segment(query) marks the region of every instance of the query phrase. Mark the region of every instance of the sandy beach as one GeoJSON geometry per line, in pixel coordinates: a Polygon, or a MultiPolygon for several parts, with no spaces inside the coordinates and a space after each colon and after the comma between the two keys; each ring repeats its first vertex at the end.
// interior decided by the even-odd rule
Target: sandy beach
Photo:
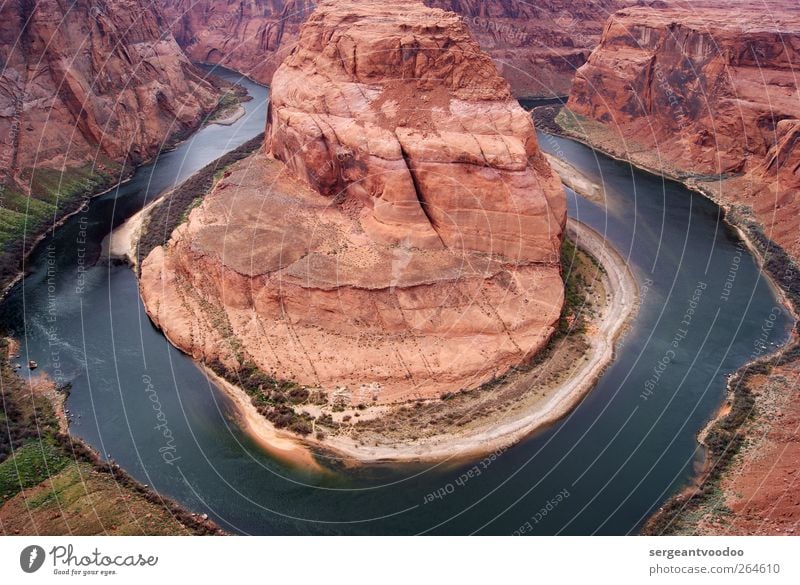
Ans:
{"type": "Polygon", "coordinates": [[[101,258],[125,259],[130,265],[137,269],[139,259],[137,251],[138,241],[141,235],[143,226],[152,211],[164,198],[168,197],[171,191],[166,191],[153,200],[115,229],[103,240],[101,258]]]}
{"type": "Polygon", "coordinates": [[[557,389],[544,404],[520,417],[466,436],[441,435],[432,440],[394,447],[372,447],[337,438],[328,439],[321,447],[360,462],[436,461],[478,457],[512,445],[567,415],[593,387],[605,368],[613,359],[615,342],[633,313],[638,296],[638,285],[624,261],[600,234],[576,220],[568,219],[567,234],[581,248],[597,259],[606,271],[608,289],[611,298],[603,315],[599,316],[597,328],[589,334],[591,347],[588,358],[571,378],[557,389]]]}
{"type": "Polygon", "coordinates": [[[325,469],[317,462],[308,446],[298,439],[296,435],[277,429],[258,412],[244,391],[220,377],[208,368],[200,366],[211,382],[224,391],[233,403],[237,411],[237,422],[246,433],[262,448],[276,458],[287,464],[321,472],[325,469]]]}
{"type": "Polygon", "coordinates": [[[553,170],[558,174],[563,184],[585,198],[597,203],[603,203],[605,199],[605,195],[602,187],[587,177],[582,172],[566,161],[558,157],[545,153],[545,157],[553,170]]]}
{"type": "Polygon", "coordinates": [[[240,104],[238,104],[228,112],[223,115],[210,121],[209,124],[215,124],[229,126],[236,122],[245,115],[246,111],[244,107],[240,104]]]}

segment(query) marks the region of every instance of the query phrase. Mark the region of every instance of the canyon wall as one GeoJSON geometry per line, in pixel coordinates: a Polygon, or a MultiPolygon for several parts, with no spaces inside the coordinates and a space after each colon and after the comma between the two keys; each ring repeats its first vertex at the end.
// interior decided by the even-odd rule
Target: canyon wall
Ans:
{"type": "MultiPolygon", "coordinates": [[[[759,231],[781,246],[795,262],[800,261],[798,222],[800,215],[800,95],[796,68],[800,65],[800,5],[794,0],[765,0],[754,2],[705,0],[622,10],[609,19],[600,44],[577,74],[567,109],[559,118],[567,131],[636,164],[677,177],[712,194],[753,237],[759,231]]],[[[698,511],[679,497],[670,504],[683,510],[669,525],[691,534],[793,534],[799,517],[795,474],[798,460],[797,423],[800,412],[797,397],[798,360],[792,359],[768,366],[763,375],[746,376],[747,397],[756,401],[750,416],[735,433],[745,440],[719,482],[716,493],[698,511]]],[[[766,264],[796,296],[797,277],[781,255],[770,249],[766,264]]]]}
{"type": "Polygon", "coordinates": [[[5,2],[0,7],[0,153],[4,186],[41,196],[31,181],[32,168],[61,171],[85,167],[102,172],[109,163],[138,163],[155,154],[166,139],[194,127],[217,102],[217,92],[187,60],[158,13],[137,0],[80,0],[67,4],[52,0],[5,2]]]}
{"type": "MultiPolygon", "coordinates": [[[[517,96],[541,96],[566,95],[576,68],[583,64],[599,39],[603,24],[613,11],[633,2],[626,0],[548,0],[536,2],[517,0],[425,0],[428,6],[452,11],[462,16],[481,46],[493,59],[517,96]]],[[[222,64],[242,72],[263,83],[270,83],[273,73],[297,41],[299,27],[315,6],[311,0],[237,0],[223,2],[219,0],[160,0],[179,42],[194,60],[222,64]]],[[[402,0],[393,4],[398,5],[414,0],[402,0]]]]}
{"type": "Polygon", "coordinates": [[[410,3],[400,8],[375,1],[332,1],[321,2],[302,29],[296,49],[274,75],[265,150],[231,168],[164,248],[157,248],[143,263],[141,285],[148,313],[176,344],[200,360],[222,359],[230,368],[253,362],[263,371],[317,388],[353,404],[401,402],[474,387],[531,358],[549,341],[559,319],[564,297],[559,255],[567,209],[563,189],[539,151],[531,118],[517,103],[489,57],[482,53],[461,19],[451,13],[410,3]]]}
{"type": "Polygon", "coordinates": [[[778,0],[759,8],[743,3],[702,2],[691,9],[670,6],[625,9],[616,13],[607,24],[600,44],[576,75],[568,104],[569,111],[579,114],[577,131],[620,154],[651,168],[664,169],[669,174],[697,181],[718,195],[723,203],[750,206],[770,237],[798,257],[799,250],[793,225],[800,210],[800,150],[796,147],[800,104],[796,69],[800,59],[800,6],[778,0]]]}

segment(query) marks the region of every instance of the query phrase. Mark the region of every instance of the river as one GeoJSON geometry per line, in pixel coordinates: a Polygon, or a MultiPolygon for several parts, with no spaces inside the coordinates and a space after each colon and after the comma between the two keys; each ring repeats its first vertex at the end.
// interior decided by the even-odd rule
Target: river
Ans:
{"type": "MultiPolygon", "coordinates": [[[[0,321],[22,345],[21,363],[34,359],[43,371],[73,386],[67,405],[72,416],[71,430],[139,479],[194,511],[207,514],[230,532],[250,534],[510,534],[524,526],[532,534],[625,534],[634,532],[661,503],[690,479],[701,456],[695,437],[723,401],[726,376],[762,351],[786,340],[791,323],[755,262],[722,221],[718,206],[680,185],[631,168],[570,140],[540,135],[541,148],[564,158],[607,188],[606,206],[597,205],[568,192],[570,214],[603,233],[629,262],[642,288],[641,309],[619,348],[617,357],[585,400],[565,419],[488,461],[459,465],[380,466],[323,474],[288,468],[260,450],[234,423],[230,402],[188,358],[173,348],[146,318],[130,268],[99,259],[102,238],[155,196],[264,129],[267,90],[243,79],[254,100],[245,104],[247,115],[231,126],[206,126],[177,148],[138,170],[131,181],[96,199],[47,239],[28,260],[29,275],[0,304],[0,321]]],[[[228,80],[240,80],[233,72],[221,71],[228,80]]]]}

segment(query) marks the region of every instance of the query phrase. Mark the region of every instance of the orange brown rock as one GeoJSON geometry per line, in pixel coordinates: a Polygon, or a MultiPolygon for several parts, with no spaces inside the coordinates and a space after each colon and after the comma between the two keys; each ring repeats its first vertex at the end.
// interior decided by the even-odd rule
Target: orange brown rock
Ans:
{"type": "Polygon", "coordinates": [[[725,203],[749,206],[763,226],[767,235],[799,258],[800,246],[791,224],[800,212],[797,131],[800,115],[800,100],[795,69],[800,59],[800,9],[796,3],[774,0],[761,10],[747,3],[719,3],[710,0],[689,9],[678,7],[632,8],[619,11],[608,22],[600,44],[576,76],[568,104],[569,110],[606,126],[618,153],[651,168],[663,168],[670,174],[704,183],[725,203]]]}
{"type": "MultiPolygon", "coordinates": [[[[726,208],[735,208],[740,218],[752,214],[766,236],[786,250],[795,262],[800,261],[800,241],[797,228],[800,211],[800,96],[795,69],[800,61],[800,6],[792,0],[768,0],[759,4],[705,0],[682,6],[662,4],[620,11],[609,20],[600,45],[577,74],[568,107],[582,117],[588,140],[634,163],[675,176],[706,189],[726,208]]],[[[798,360],[794,359],[754,378],[748,387],[757,400],[755,414],[739,430],[748,440],[720,481],[721,497],[710,500],[702,518],[678,518],[683,530],[705,534],[795,534],[800,516],[800,500],[797,496],[798,426],[800,415],[797,398],[798,360]]]]}
{"type": "Polygon", "coordinates": [[[0,158],[5,178],[25,189],[25,178],[32,167],[62,170],[95,164],[100,168],[109,161],[137,164],[153,155],[171,135],[182,133],[194,127],[217,102],[217,92],[187,60],[156,12],[136,0],[80,0],[67,4],[49,0],[35,2],[5,2],[0,6],[0,158]]]}
{"type": "Polygon", "coordinates": [[[559,256],[566,211],[563,189],[538,149],[530,117],[515,102],[506,83],[454,14],[417,5],[391,8],[379,2],[331,2],[322,2],[303,28],[298,46],[274,77],[266,151],[235,165],[177,231],[166,248],[155,250],[143,263],[141,287],[147,310],[175,343],[198,359],[255,362],[262,370],[334,393],[339,389],[352,402],[396,402],[475,386],[530,358],[548,342],[564,303],[559,256]]]}
{"type": "MultiPolygon", "coordinates": [[[[559,0],[541,0],[534,3],[520,0],[425,0],[428,6],[452,11],[462,16],[474,37],[494,60],[501,73],[510,83],[517,96],[540,96],[567,95],[576,68],[582,65],[599,40],[603,25],[610,13],[632,2],[624,0],[565,1],[559,0]]],[[[297,42],[300,26],[314,9],[315,3],[308,0],[238,0],[230,2],[215,0],[163,0],[164,11],[179,42],[194,60],[222,64],[244,73],[263,83],[270,83],[273,74],[297,42]]],[[[401,0],[388,4],[400,5],[414,0],[401,0]]]]}

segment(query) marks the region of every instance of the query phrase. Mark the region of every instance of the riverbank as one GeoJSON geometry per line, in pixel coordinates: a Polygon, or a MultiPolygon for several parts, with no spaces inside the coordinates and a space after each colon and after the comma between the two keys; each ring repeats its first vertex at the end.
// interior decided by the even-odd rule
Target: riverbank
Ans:
{"type": "Polygon", "coordinates": [[[596,203],[601,204],[605,203],[605,195],[601,186],[585,176],[582,172],[566,161],[558,157],[545,153],[545,157],[553,170],[558,174],[563,184],[585,198],[596,203]]]}
{"type": "Polygon", "coordinates": [[[264,135],[260,134],[199,170],[174,189],[165,191],[107,235],[102,244],[102,257],[120,259],[129,263],[138,274],[140,262],[156,247],[166,244],[172,232],[185,218],[193,206],[198,204],[228,166],[251,154],[263,144],[264,135]]]}
{"type": "MultiPolygon", "coordinates": [[[[45,229],[36,230],[30,246],[23,250],[12,276],[0,281],[0,301],[6,296],[11,289],[23,279],[26,273],[25,263],[47,237],[73,217],[81,212],[90,201],[115,190],[129,181],[136,169],[127,168],[121,178],[112,185],[105,184],[100,190],[94,189],[80,194],[70,201],[68,210],[59,216],[45,229]]],[[[2,255],[4,260],[12,254],[3,250],[2,255]]]]}
{"type": "MultiPolygon", "coordinates": [[[[599,315],[587,325],[585,335],[588,346],[583,356],[560,384],[550,388],[529,408],[516,413],[510,421],[505,411],[500,411],[499,416],[485,418],[479,428],[471,428],[468,433],[455,433],[438,436],[428,440],[420,439],[412,444],[375,447],[345,438],[332,438],[319,447],[330,451],[347,462],[364,463],[373,462],[428,462],[477,458],[509,447],[569,414],[594,386],[597,380],[614,357],[614,344],[633,315],[638,299],[638,286],[626,263],[601,235],[584,224],[570,218],[567,225],[567,236],[602,267],[602,278],[606,302],[599,315]]],[[[505,383],[523,383],[531,387],[543,386],[541,372],[535,369],[521,375],[521,380],[510,380],[505,383]]]]}
{"type": "Polygon", "coordinates": [[[203,535],[225,533],[204,515],[189,512],[176,503],[134,479],[112,461],[105,461],[81,440],[68,435],[68,416],[64,406],[69,387],[59,388],[43,372],[20,377],[11,366],[8,357],[14,353],[13,343],[3,338],[0,359],[0,376],[3,398],[0,407],[4,428],[0,452],[0,532],[7,534],[137,535],[203,535]]]}
{"type": "Polygon", "coordinates": [[[215,117],[208,122],[210,124],[215,124],[229,126],[236,122],[246,114],[245,108],[241,104],[237,104],[233,107],[215,117]]]}
{"type": "Polygon", "coordinates": [[[277,459],[288,465],[322,473],[326,471],[315,458],[313,452],[308,445],[298,440],[296,435],[276,428],[259,413],[252,403],[248,395],[241,389],[215,373],[210,368],[200,365],[210,382],[222,389],[232,402],[237,413],[236,421],[243,430],[265,451],[277,459]]]}
{"type": "MultiPolygon", "coordinates": [[[[34,377],[21,370],[20,376],[3,365],[4,404],[14,412],[27,410],[13,408],[11,390],[22,395],[25,403],[47,404],[44,416],[36,406],[37,416],[31,419],[23,417],[14,427],[19,438],[7,445],[14,453],[9,460],[3,461],[10,450],[0,451],[0,464],[3,468],[3,487],[0,499],[0,525],[7,533],[28,534],[218,534],[224,533],[204,515],[192,513],[135,480],[112,461],[108,462],[81,440],[69,433],[69,412],[64,405],[69,391],[57,387],[41,369],[34,377]],[[90,505],[96,512],[88,517],[82,509],[90,505]],[[43,416],[52,418],[54,424],[45,423],[43,416]],[[68,497],[68,504],[58,500],[68,497]],[[51,459],[57,466],[48,465],[51,459]]],[[[12,278],[3,282],[3,297],[24,277],[27,260],[40,250],[41,243],[77,215],[86,212],[95,200],[129,183],[138,169],[151,163],[158,157],[177,148],[215,113],[206,113],[185,132],[168,137],[157,157],[120,171],[99,190],[91,180],[85,183],[92,186],[69,197],[63,212],[41,230],[14,263],[18,265],[12,278]]],[[[245,89],[219,78],[215,84],[237,94],[236,110],[228,103],[219,122],[226,123],[247,98],[245,89]]],[[[8,422],[10,414],[5,410],[0,418],[8,422]]],[[[215,108],[218,112],[225,104],[220,103],[215,108]]],[[[6,251],[4,260],[11,257],[6,251]]]]}
{"type": "Polygon", "coordinates": [[[302,437],[277,427],[261,414],[243,388],[210,372],[210,376],[233,401],[244,430],[270,452],[294,465],[319,467],[318,460],[336,466],[372,463],[436,461],[470,459],[506,448],[567,415],[591,389],[613,357],[615,342],[637,307],[638,287],[626,264],[601,235],[571,218],[567,227],[568,237],[582,250],[572,261],[584,271],[578,281],[586,286],[587,297],[582,301],[578,316],[571,314],[566,335],[552,342],[550,350],[528,367],[521,367],[484,388],[461,392],[439,400],[420,400],[410,404],[333,408],[334,415],[311,403],[302,406],[303,411],[315,417],[314,429],[302,437]],[[391,430],[384,423],[392,419],[391,430]],[[579,261],[580,254],[589,255],[579,261]],[[325,421],[320,427],[315,421],[325,421]]]}
{"type": "MultiPolygon", "coordinates": [[[[749,527],[740,533],[749,534],[755,522],[764,529],[759,533],[785,534],[784,525],[800,518],[800,502],[790,501],[781,506],[777,503],[785,496],[787,474],[778,482],[764,482],[777,466],[791,471],[800,459],[794,433],[786,433],[775,421],[782,418],[800,420],[800,409],[795,408],[797,371],[800,366],[800,346],[796,324],[791,338],[784,346],[768,356],[757,356],[730,377],[727,386],[727,399],[697,437],[707,456],[692,484],[666,502],[647,521],[641,532],[647,534],[721,534],[738,533],[733,527],[741,518],[740,526],[749,527]],[[767,517],[781,515],[782,522],[768,522],[767,517]],[[768,453],[774,454],[772,460],[763,456],[768,453]],[[775,388],[783,388],[783,398],[775,388]],[[795,383],[788,382],[793,374],[795,383]]],[[[734,230],[756,260],[777,296],[797,321],[800,304],[800,273],[794,260],[764,234],[761,226],[729,201],[722,200],[718,193],[702,184],[725,181],[722,177],[697,179],[677,169],[656,167],[636,155],[637,149],[628,144],[615,145],[608,136],[595,140],[592,122],[577,127],[564,121],[568,118],[561,108],[547,106],[534,111],[534,117],[541,130],[575,140],[610,157],[627,163],[641,170],[681,183],[687,188],[711,200],[723,210],[725,222],[734,230]]]]}
{"type": "MultiPolygon", "coordinates": [[[[73,217],[85,209],[90,201],[114,191],[129,182],[136,170],[151,163],[160,156],[176,148],[202,127],[209,124],[232,125],[247,113],[242,105],[249,98],[245,89],[211,73],[207,78],[220,93],[220,99],[213,109],[202,113],[194,122],[192,126],[181,132],[177,132],[165,138],[161,148],[157,154],[134,165],[121,164],[109,161],[109,165],[119,166],[105,173],[102,165],[98,164],[99,171],[93,168],[87,177],[72,178],[73,174],[81,174],[83,169],[73,169],[55,173],[55,181],[57,192],[53,194],[54,200],[63,202],[63,210],[58,209],[46,215],[50,220],[47,224],[37,225],[34,202],[38,205],[44,204],[28,195],[19,195],[31,198],[25,211],[27,215],[20,233],[13,239],[22,243],[22,247],[17,250],[17,244],[10,250],[3,249],[0,253],[0,301],[25,275],[25,263],[47,237],[73,217]]],[[[47,176],[55,171],[40,168],[37,173],[47,176]]],[[[43,190],[43,185],[35,187],[43,190]]],[[[14,189],[6,188],[9,192],[14,189]]]]}
{"type": "Polygon", "coordinates": [[[149,219],[153,209],[171,195],[173,189],[159,195],[144,207],[129,218],[104,238],[101,247],[101,259],[123,260],[132,266],[138,272],[138,263],[137,250],[143,227],[149,219]]]}

